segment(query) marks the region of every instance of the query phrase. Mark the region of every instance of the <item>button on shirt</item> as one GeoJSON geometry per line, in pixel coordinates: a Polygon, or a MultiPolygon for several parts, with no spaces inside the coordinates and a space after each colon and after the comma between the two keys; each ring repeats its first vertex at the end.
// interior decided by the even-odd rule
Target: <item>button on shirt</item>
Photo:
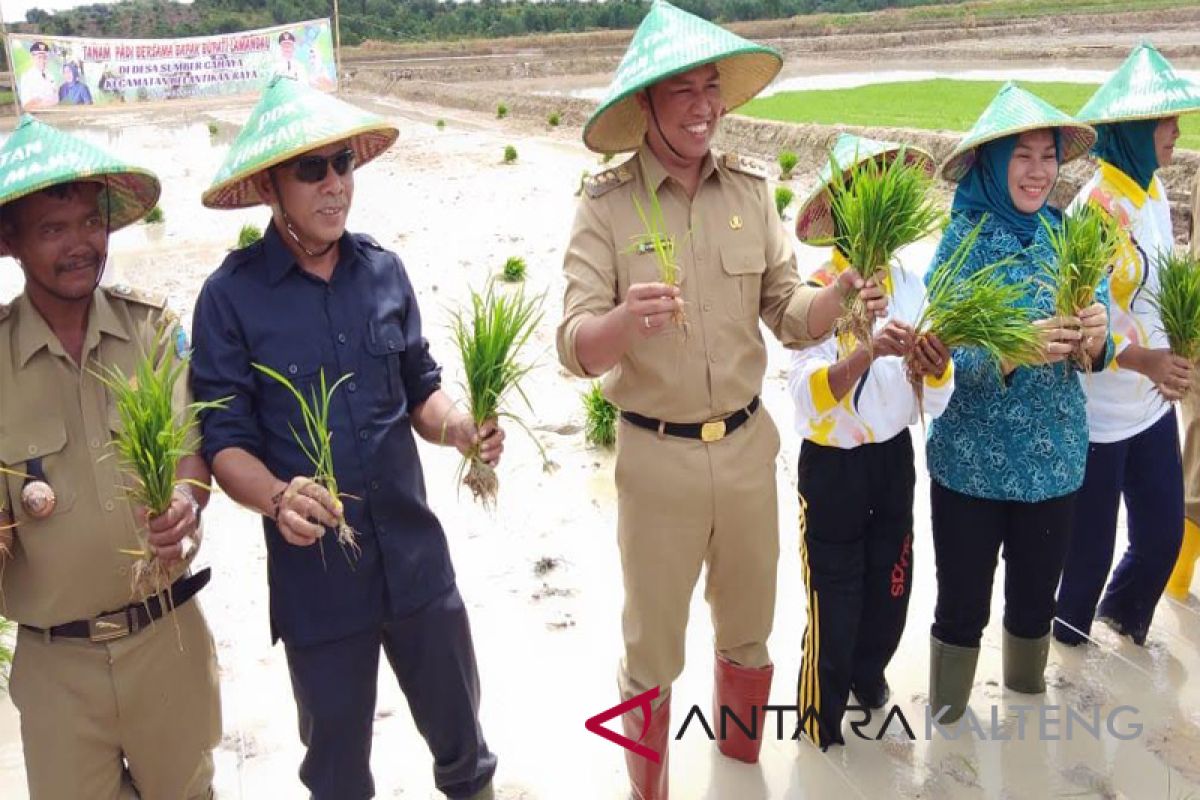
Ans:
{"type": "Polygon", "coordinates": [[[724,159],[705,158],[698,189],[692,199],[644,145],[634,157],[613,172],[623,183],[595,197],[582,197],[563,266],[567,285],[557,343],[560,361],[576,376],[587,376],[574,350],[579,327],[589,317],[602,315],[623,301],[631,284],[659,282],[659,268],[654,252],[635,246],[644,229],[633,199],[649,209],[649,190],[657,191],[668,234],[674,238],[688,333],[677,330],[637,340],[604,379],[605,395],[622,409],[673,422],[696,422],[726,415],[746,406],[761,389],[767,356],[759,325],[759,318],[785,346],[795,348],[812,343],[807,326],[808,309],[818,290],[801,284],[791,244],[781,224],[765,180],[730,168],[724,159]]]}
{"type": "Polygon", "coordinates": [[[311,547],[288,545],[271,519],[265,519],[273,637],[298,646],[330,641],[367,630],[391,618],[409,614],[453,584],[454,576],[443,531],[427,504],[423,476],[410,419],[411,408],[424,402],[440,386],[440,369],[429,353],[413,288],[400,259],[365,236],[345,234],[339,243],[340,258],[328,283],[300,269],[272,225],[262,241],[231,254],[203,286],[194,313],[192,387],[198,400],[232,397],[227,409],[208,412],[203,418],[203,452],[209,463],[224,448],[239,447],[258,457],[280,480],[313,475],[313,468],[292,435],[305,429],[297,402],[286,388],[252,367],[262,363],[287,377],[305,397],[318,385],[322,371],[329,385],[344,375],[351,375],[335,392],[330,415],[334,468],[349,524],[357,531],[362,553],[352,562],[330,534],[311,547]]]}

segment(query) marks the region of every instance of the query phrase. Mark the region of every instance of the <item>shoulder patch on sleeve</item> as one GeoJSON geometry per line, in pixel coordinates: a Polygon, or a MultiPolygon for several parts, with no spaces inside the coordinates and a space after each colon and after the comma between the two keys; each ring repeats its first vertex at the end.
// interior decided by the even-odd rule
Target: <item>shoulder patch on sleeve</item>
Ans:
{"type": "Polygon", "coordinates": [[[598,198],[618,187],[633,180],[633,172],[626,163],[616,167],[610,168],[584,179],[584,190],[589,197],[598,198]]]}
{"type": "Polygon", "coordinates": [[[723,154],[722,163],[727,169],[764,180],[768,177],[768,170],[765,162],[733,152],[723,154]]]}
{"type": "Polygon", "coordinates": [[[107,295],[112,298],[151,307],[157,309],[165,308],[167,301],[166,295],[159,295],[133,288],[126,284],[121,283],[103,288],[107,295]]]}

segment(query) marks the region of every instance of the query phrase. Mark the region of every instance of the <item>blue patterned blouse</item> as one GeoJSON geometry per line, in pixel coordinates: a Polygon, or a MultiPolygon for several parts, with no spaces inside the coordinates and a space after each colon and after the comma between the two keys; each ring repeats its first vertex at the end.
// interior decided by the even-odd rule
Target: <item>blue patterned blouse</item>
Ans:
{"type": "MultiPolygon", "coordinates": [[[[1085,396],[1069,362],[1016,369],[1005,381],[997,364],[978,348],[956,348],[953,353],[956,387],[945,412],[930,424],[926,453],[931,477],[947,488],[966,495],[986,499],[1033,502],[1061,497],[1077,490],[1082,484],[1089,440],[1085,396]]],[[[1053,294],[1044,265],[1051,262],[1054,256],[1045,230],[1039,229],[1027,250],[1002,224],[988,218],[963,269],[965,276],[1011,255],[1018,257],[1001,270],[1007,281],[1027,286],[1024,306],[1036,309],[1035,319],[1053,315],[1053,294]]],[[[954,213],[937,251],[930,271],[945,260],[981,219],[980,212],[954,213]]],[[[1108,306],[1109,292],[1106,278],[1100,286],[1099,297],[1108,306]]],[[[1111,336],[1104,354],[1106,366],[1113,350],[1111,336]]]]}

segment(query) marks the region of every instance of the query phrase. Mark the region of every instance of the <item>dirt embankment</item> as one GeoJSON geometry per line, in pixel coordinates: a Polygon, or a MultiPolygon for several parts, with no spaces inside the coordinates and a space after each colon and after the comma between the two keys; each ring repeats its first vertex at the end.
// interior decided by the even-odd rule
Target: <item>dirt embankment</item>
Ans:
{"type": "MultiPolygon", "coordinates": [[[[792,150],[799,156],[797,188],[804,193],[826,159],[831,145],[839,132],[846,131],[874,138],[904,141],[924,148],[940,160],[948,155],[962,134],[956,133],[881,127],[837,126],[787,123],[752,119],[733,115],[725,119],[716,142],[719,149],[738,151],[773,163],[781,150],[792,150]]],[[[560,115],[560,129],[581,129],[596,104],[592,100],[514,93],[479,85],[447,84],[407,80],[376,70],[359,70],[345,74],[346,89],[359,93],[398,97],[413,101],[492,114],[501,101],[508,107],[508,116],[527,124],[542,125],[549,129],[547,118],[553,111],[560,115]]],[[[1200,160],[1200,151],[1179,151],[1172,166],[1160,172],[1170,198],[1177,242],[1187,241],[1191,227],[1191,200],[1200,160]]],[[[1094,168],[1087,159],[1065,166],[1051,201],[1060,206],[1072,199],[1094,168]]],[[[952,187],[942,183],[942,189],[948,197],[952,187]]]]}

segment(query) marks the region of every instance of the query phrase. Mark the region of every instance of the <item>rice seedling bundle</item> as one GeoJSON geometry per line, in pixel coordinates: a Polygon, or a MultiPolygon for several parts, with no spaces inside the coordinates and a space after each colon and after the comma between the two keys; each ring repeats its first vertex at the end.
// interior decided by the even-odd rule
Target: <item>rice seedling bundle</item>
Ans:
{"type": "MultiPolygon", "coordinates": [[[[940,228],[944,215],[933,192],[933,179],[917,165],[908,163],[903,150],[885,164],[878,158],[866,160],[844,171],[834,162],[834,179],[830,189],[831,208],[835,222],[834,243],[864,280],[873,279],[890,292],[890,270],[897,252],[902,248],[932,234],[940,228]]],[[[875,323],[857,291],[846,298],[845,312],[838,325],[869,348],[875,323]]]]}
{"type": "MultiPolygon", "coordinates": [[[[928,281],[925,303],[914,326],[917,336],[935,335],[947,348],[974,347],[984,350],[996,364],[998,379],[1002,360],[1015,365],[1036,363],[1041,353],[1041,336],[1032,319],[1032,309],[1020,306],[1027,289],[1024,284],[1006,282],[998,271],[1009,263],[1008,259],[990,264],[967,276],[960,274],[977,240],[983,224],[982,220],[959,244],[950,256],[934,270],[928,281]]],[[[923,382],[916,382],[915,387],[919,403],[923,397],[923,382]]]]}
{"type": "Polygon", "coordinates": [[[1159,284],[1157,292],[1151,295],[1150,301],[1158,313],[1172,353],[1194,364],[1200,359],[1200,260],[1189,254],[1167,252],[1160,255],[1157,261],[1159,284]]]}
{"type": "MultiPolygon", "coordinates": [[[[1084,205],[1074,214],[1063,219],[1061,226],[1055,227],[1043,216],[1042,224],[1046,230],[1055,256],[1055,263],[1047,266],[1055,296],[1055,310],[1057,315],[1066,317],[1074,316],[1095,302],[1097,288],[1116,257],[1120,242],[1120,228],[1115,218],[1094,204],[1089,203],[1084,205]]],[[[1087,368],[1088,360],[1082,340],[1072,359],[1083,368],[1087,368]]]]}
{"type": "Polygon", "coordinates": [[[585,441],[592,445],[608,449],[612,448],[616,441],[616,425],[619,411],[604,395],[599,381],[593,381],[587,392],[582,395],[585,414],[585,441]]]}
{"type": "MultiPolygon", "coordinates": [[[[661,205],[655,190],[651,189],[648,193],[648,207],[642,205],[636,195],[632,196],[635,208],[643,227],[643,233],[634,236],[629,252],[638,253],[653,253],[659,268],[659,282],[669,286],[679,287],[681,278],[681,270],[675,259],[676,247],[676,240],[668,231],[661,205]]],[[[681,309],[673,314],[673,322],[679,327],[686,327],[686,319],[681,309]]]]}
{"type": "Polygon", "coordinates": [[[792,151],[786,150],[780,152],[777,157],[778,163],[780,167],[780,180],[791,180],[793,172],[798,162],[798,155],[792,151]]]}
{"type": "Polygon", "coordinates": [[[328,384],[323,367],[319,370],[317,382],[310,390],[308,398],[286,377],[269,367],[255,363],[252,367],[284,386],[295,399],[301,412],[304,429],[303,435],[289,423],[293,438],[313,467],[312,480],[327,490],[333,499],[336,507],[337,524],[336,529],[337,541],[350,560],[357,557],[362,550],[357,542],[357,532],[347,523],[334,467],[332,445],[332,434],[329,421],[333,395],[341,385],[353,376],[349,373],[343,375],[332,384],[328,384]]]}
{"type": "MultiPolygon", "coordinates": [[[[490,282],[484,294],[471,290],[469,309],[457,311],[452,320],[452,335],[462,361],[468,412],[477,428],[492,419],[509,419],[521,426],[534,439],[545,462],[545,453],[525,424],[511,409],[510,402],[514,393],[522,399],[527,407],[532,407],[521,387],[521,382],[533,368],[533,364],[523,361],[523,352],[541,318],[543,296],[527,297],[523,288],[511,293],[498,293],[490,282]]],[[[489,507],[494,507],[500,484],[494,468],[481,459],[478,446],[463,458],[460,470],[463,484],[471,489],[474,499],[489,507]]]]}
{"type": "MultiPolygon", "coordinates": [[[[113,436],[112,448],[132,483],[124,487],[130,501],[146,509],[152,518],[167,513],[176,489],[178,463],[193,452],[199,412],[225,407],[228,398],[209,402],[193,402],[179,414],[173,404],[176,388],[186,371],[187,357],[174,357],[175,328],[169,324],[160,331],[152,350],[139,360],[132,374],[127,376],[117,365],[101,365],[96,375],[112,396],[123,428],[113,436]]],[[[169,571],[152,552],[141,533],[137,549],[122,551],[137,558],[132,569],[131,591],[135,599],[157,594],[168,608],[169,571]]]]}
{"type": "Polygon", "coordinates": [[[794,198],[794,192],[790,188],[783,186],[778,186],[775,190],[775,202],[779,216],[782,218],[784,211],[791,203],[794,198]]]}

